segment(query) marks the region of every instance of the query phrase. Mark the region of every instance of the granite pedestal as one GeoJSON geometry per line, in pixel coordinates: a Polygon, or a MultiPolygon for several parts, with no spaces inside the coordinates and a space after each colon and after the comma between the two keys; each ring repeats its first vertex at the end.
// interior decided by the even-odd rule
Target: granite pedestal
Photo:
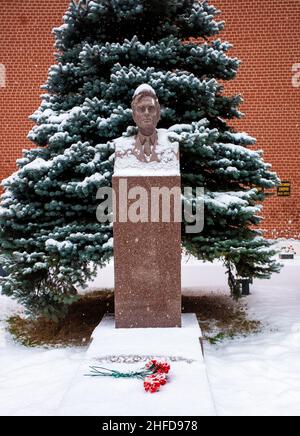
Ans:
{"type": "MultiPolygon", "coordinates": [[[[114,257],[115,279],[115,316],[117,328],[181,327],[181,222],[175,222],[174,205],[175,197],[170,195],[170,222],[163,222],[163,211],[162,201],[155,205],[159,213],[159,222],[151,222],[151,188],[177,188],[177,201],[180,201],[180,176],[128,177],[113,176],[113,187],[117,198],[116,211],[120,210],[119,198],[120,184],[120,179],[127,181],[127,193],[137,186],[143,188],[148,194],[149,201],[148,206],[148,222],[120,222],[120,218],[117,212],[114,227],[114,257]]],[[[128,200],[128,210],[136,200],[128,200]]],[[[166,214],[166,206],[164,210],[166,214]]]]}

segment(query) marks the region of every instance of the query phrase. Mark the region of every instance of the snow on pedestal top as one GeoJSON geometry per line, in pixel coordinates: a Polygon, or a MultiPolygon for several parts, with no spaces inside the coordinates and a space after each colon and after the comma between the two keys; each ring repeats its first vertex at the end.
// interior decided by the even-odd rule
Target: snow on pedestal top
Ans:
{"type": "Polygon", "coordinates": [[[170,131],[166,129],[157,129],[158,139],[158,144],[156,147],[156,152],[160,161],[142,162],[134,155],[135,141],[135,136],[117,138],[114,142],[116,155],[114,171],[114,176],[179,176],[180,174],[179,157],[179,142],[170,142],[169,135],[170,131]]]}

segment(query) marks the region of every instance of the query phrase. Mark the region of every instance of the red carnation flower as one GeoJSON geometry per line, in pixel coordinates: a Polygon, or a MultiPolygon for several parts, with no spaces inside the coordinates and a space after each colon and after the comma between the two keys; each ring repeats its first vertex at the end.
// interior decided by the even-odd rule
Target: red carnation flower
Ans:
{"type": "Polygon", "coordinates": [[[162,373],[157,373],[155,376],[156,378],[159,382],[161,386],[165,385],[167,382],[167,378],[166,374],[162,373]]]}
{"type": "Polygon", "coordinates": [[[154,359],[152,359],[146,364],[146,368],[150,369],[153,368],[155,373],[156,372],[168,374],[170,370],[170,365],[165,361],[158,361],[154,359]]]}
{"type": "Polygon", "coordinates": [[[144,383],[144,387],[146,392],[155,393],[158,391],[159,391],[161,384],[159,380],[157,379],[155,375],[151,375],[146,377],[144,383]]]}
{"type": "Polygon", "coordinates": [[[150,368],[154,367],[152,368],[156,368],[157,364],[157,360],[153,359],[152,359],[146,364],[146,368],[150,369],[150,368]]]}

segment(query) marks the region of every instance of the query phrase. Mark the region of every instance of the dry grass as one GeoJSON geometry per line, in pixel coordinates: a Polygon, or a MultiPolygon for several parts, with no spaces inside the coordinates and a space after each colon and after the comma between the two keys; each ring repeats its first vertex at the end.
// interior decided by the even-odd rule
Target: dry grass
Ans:
{"type": "Polygon", "coordinates": [[[65,319],[58,322],[49,321],[44,318],[39,318],[35,320],[21,318],[20,316],[12,317],[8,320],[8,330],[17,341],[27,346],[65,346],[69,345],[78,346],[85,346],[89,344],[91,335],[94,329],[99,323],[106,313],[113,313],[113,293],[110,291],[102,291],[85,295],[81,299],[69,307],[69,312],[65,319]]]}
{"type": "Polygon", "coordinates": [[[214,344],[224,339],[243,335],[244,336],[255,333],[258,333],[261,329],[261,321],[253,320],[248,319],[245,299],[237,302],[228,296],[220,294],[210,294],[210,295],[198,297],[183,297],[183,312],[192,312],[196,313],[205,339],[214,344]]]}
{"type": "MultiPolygon", "coordinates": [[[[41,318],[35,320],[22,318],[18,316],[12,317],[8,320],[8,329],[15,339],[23,345],[28,346],[85,346],[89,344],[91,335],[94,329],[99,323],[105,314],[114,312],[113,291],[102,291],[87,294],[71,306],[65,319],[57,323],[41,318]]],[[[212,344],[224,339],[240,335],[246,335],[259,331],[261,327],[259,321],[248,320],[246,310],[243,304],[235,302],[228,296],[212,294],[207,296],[195,297],[183,297],[183,313],[196,313],[204,335],[212,344]]]]}

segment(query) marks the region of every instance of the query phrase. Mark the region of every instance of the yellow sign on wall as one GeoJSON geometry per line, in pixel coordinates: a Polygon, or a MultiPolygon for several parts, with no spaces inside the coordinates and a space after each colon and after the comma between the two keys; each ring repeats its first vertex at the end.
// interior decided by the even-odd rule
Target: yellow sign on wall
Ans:
{"type": "Polygon", "coordinates": [[[279,187],[278,185],[277,191],[277,195],[282,197],[286,197],[291,195],[291,182],[287,181],[283,181],[279,187]]]}

